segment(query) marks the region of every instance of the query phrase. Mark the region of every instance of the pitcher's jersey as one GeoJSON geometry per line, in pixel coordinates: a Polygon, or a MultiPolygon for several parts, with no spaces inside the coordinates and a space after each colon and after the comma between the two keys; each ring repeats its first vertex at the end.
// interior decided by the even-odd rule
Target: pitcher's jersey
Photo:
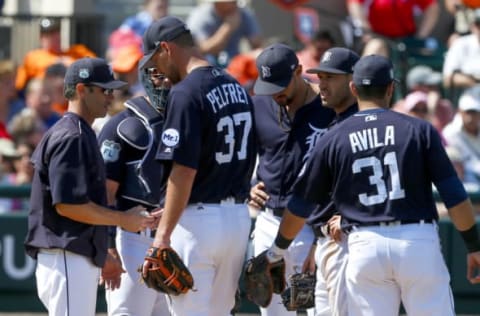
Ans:
{"type": "Polygon", "coordinates": [[[266,201],[266,206],[273,209],[284,209],[291,195],[293,185],[301,168],[311,154],[318,139],[324,134],[335,115],[334,111],[323,106],[318,96],[309,103],[298,109],[293,119],[289,119],[284,109],[279,106],[270,96],[255,96],[251,98],[254,103],[255,126],[257,138],[259,160],[256,173],[258,180],[265,183],[266,192],[271,197],[266,201]]]}
{"type": "Polygon", "coordinates": [[[221,200],[232,196],[238,199],[247,199],[250,186],[250,181],[255,161],[254,126],[252,111],[252,101],[246,90],[235,80],[219,68],[209,66],[196,68],[180,82],[173,86],[170,92],[162,136],[156,158],[163,160],[171,160],[177,163],[197,170],[189,202],[217,203],[221,200]]]}
{"type": "Polygon", "coordinates": [[[381,221],[434,219],[438,218],[432,191],[432,183],[437,185],[450,179],[459,179],[442,145],[440,137],[434,128],[428,122],[384,109],[375,109],[356,113],[341,124],[335,126],[320,139],[310,160],[302,171],[294,189],[294,197],[288,207],[295,213],[304,213],[305,201],[322,204],[330,198],[330,191],[336,208],[349,223],[368,223],[381,221]]]}

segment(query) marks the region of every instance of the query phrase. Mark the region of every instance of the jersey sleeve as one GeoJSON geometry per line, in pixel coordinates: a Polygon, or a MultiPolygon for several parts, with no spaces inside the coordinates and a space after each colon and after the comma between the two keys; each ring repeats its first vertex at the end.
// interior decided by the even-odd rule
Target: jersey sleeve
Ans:
{"type": "Polygon", "coordinates": [[[60,203],[75,204],[83,204],[89,201],[87,184],[88,180],[88,170],[89,166],[87,166],[89,160],[85,149],[82,144],[80,136],[68,137],[52,148],[49,166],[48,173],[53,205],[60,203]]]}
{"type": "Polygon", "coordinates": [[[198,132],[202,130],[202,112],[200,109],[200,105],[191,100],[190,94],[182,93],[182,91],[170,92],[168,106],[162,134],[156,158],[160,160],[170,160],[180,164],[194,169],[198,169],[198,163],[200,155],[202,141],[201,136],[198,132]]]}

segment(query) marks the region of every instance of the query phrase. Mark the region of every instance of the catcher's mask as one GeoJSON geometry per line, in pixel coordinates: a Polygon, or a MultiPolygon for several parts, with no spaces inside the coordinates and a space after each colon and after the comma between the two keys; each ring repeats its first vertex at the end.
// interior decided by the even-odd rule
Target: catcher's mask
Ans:
{"type": "Polygon", "coordinates": [[[166,106],[169,92],[171,85],[170,81],[166,77],[166,76],[158,72],[156,68],[144,68],[140,70],[141,77],[140,75],[142,85],[144,86],[146,93],[153,107],[158,111],[163,112],[166,106]]]}

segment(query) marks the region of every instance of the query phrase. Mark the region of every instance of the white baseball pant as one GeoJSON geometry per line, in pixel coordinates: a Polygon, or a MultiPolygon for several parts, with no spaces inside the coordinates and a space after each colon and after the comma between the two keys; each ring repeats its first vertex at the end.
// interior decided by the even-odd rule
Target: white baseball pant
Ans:
{"type": "Polygon", "coordinates": [[[151,245],[153,238],[145,234],[150,234],[150,229],[139,234],[128,232],[118,227],[116,239],[117,250],[121,258],[124,269],[126,272],[122,274],[120,288],[113,290],[106,290],[107,311],[109,316],[166,316],[170,315],[165,294],[156,291],[145,286],[138,271],[139,266],[143,263],[146,251],[151,245]]]}
{"type": "Polygon", "coordinates": [[[40,249],[37,260],[36,274],[37,292],[40,299],[48,311],[48,316],[94,316],[96,308],[97,291],[100,274],[101,269],[93,264],[92,259],[61,249],[40,249]]]}
{"type": "Polygon", "coordinates": [[[337,243],[330,236],[318,238],[315,256],[315,261],[317,266],[315,300],[316,298],[315,309],[315,316],[348,316],[347,303],[347,294],[345,280],[345,270],[348,259],[347,236],[342,234],[342,240],[337,243]]]}
{"type": "Polygon", "coordinates": [[[235,204],[231,201],[226,201],[219,204],[204,204],[200,203],[189,205],[185,210],[171,236],[171,246],[180,256],[193,275],[195,290],[179,296],[172,296],[170,301],[172,316],[225,316],[230,314],[235,302],[235,295],[245,259],[245,255],[249,239],[251,221],[246,204],[235,204]]]}
{"type": "Polygon", "coordinates": [[[348,295],[348,310],[350,316],[398,316],[400,303],[402,301],[408,316],[455,316],[452,292],[449,284],[450,277],[441,252],[437,225],[429,223],[419,223],[391,226],[377,226],[359,227],[350,232],[348,237],[349,257],[346,270],[346,279],[348,295]]]}
{"type": "MultiPolygon", "coordinates": [[[[286,251],[284,256],[286,277],[288,282],[288,276],[292,274],[301,272],[304,261],[308,254],[311,246],[314,240],[314,235],[312,230],[309,226],[305,225],[286,251]]],[[[272,211],[268,209],[259,213],[256,220],[253,235],[254,256],[257,256],[272,245],[279,229],[281,218],[274,215],[272,211]]],[[[282,302],[281,296],[275,293],[270,304],[267,308],[260,308],[262,316],[292,316],[298,313],[287,311],[282,302]]],[[[309,309],[306,313],[310,316],[314,313],[313,309],[309,309]]]]}

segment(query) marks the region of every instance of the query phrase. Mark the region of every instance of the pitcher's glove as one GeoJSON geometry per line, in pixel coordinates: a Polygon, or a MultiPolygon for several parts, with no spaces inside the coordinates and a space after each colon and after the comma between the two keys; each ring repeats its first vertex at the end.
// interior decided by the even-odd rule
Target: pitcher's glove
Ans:
{"type": "Polygon", "coordinates": [[[283,304],[289,312],[290,311],[303,310],[314,307],[315,303],[315,288],[316,278],[314,274],[306,273],[297,273],[289,276],[290,287],[285,290],[281,295],[283,304]]]}
{"type": "Polygon", "coordinates": [[[194,283],[192,274],[175,251],[169,247],[160,249],[155,247],[150,247],[147,251],[145,261],[152,263],[145,274],[142,273],[142,267],[139,268],[141,275],[146,286],[153,289],[167,294],[176,296],[187,292],[193,288],[194,283]]]}
{"type": "Polygon", "coordinates": [[[245,266],[244,275],[245,292],[248,299],[261,307],[267,307],[271,301],[273,293],[281,294],[284,289],[286,284],[285,277],[285,263],[283,259],[279,261],[272,263],[269,262],[266,255],[267,250],[259,255],[248,260],[245,266]]]}

